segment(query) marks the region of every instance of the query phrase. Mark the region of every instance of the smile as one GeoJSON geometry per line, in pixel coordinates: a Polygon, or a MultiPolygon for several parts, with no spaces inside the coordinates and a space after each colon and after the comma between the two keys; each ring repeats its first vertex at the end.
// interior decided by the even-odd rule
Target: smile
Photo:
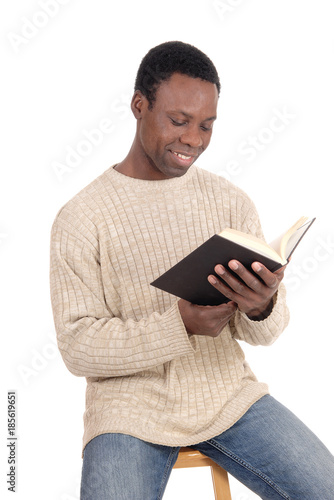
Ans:
{"type": "Polygon", "coordinates": [[[172,151],[173,154],[178,157],[185,160],[188,160],[192,158],[192,156],[187,156],[180,153],[179,153],[172,151]]]}

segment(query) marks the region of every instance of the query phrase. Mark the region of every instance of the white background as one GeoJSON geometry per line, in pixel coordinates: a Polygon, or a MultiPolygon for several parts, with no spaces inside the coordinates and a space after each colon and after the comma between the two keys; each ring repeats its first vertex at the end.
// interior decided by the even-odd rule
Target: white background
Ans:
{"type": "MultiPolygon", "coordinates": [[[[269,349],[244,346],[248,360],[259,379],[268,383],[272,394],[291,409],[334,451],[333,416],[333,296],[332,289],[334,262],[333,191],[333,17],[332,0],[225,0],[171,0],[167,2],[126,0],[121,2],[77,0],[18,0],[1,4],[1,170],[0,251],[1,273],[1,394],[0,417],[1,497],[11,498],[6,486],[7,460],[7,390],[17,390],[17,499],[79,500],[85,379],[75,378],[65,367],[57,350],[49,294],[49,238],[51,225],[58,210],[65,202],[111,165],[123,159],[131,144],[135,126],[129,107],[135,75],[141,59],[150,48],[161,42],[177,39],[194,44],[209,55],[217,67],[222,83],[219,113],[211,145],[197,165],[228,177],[250,194],[258,208],[266,237],[269,241],[302,215],[317,215],[316,222],[295,254],[286,276],[291,318],[290,325],[279,340],[269,349]],[[97,128],[107,119],[110,127],[98,144],[80,148],[87,132],[97,128]],[[82,154],[76,157],[76,167],[66,165],[66,155],[77,148],[82,154]],[[55,162],[68,168],[62,175],[56,173],[55,162]],[[272,119],[278,112],[286,116],[281,123],[272,119]],[[255,137],[257,148],[245,149],[255,137]],[[281,130],[270,130],[274,123],[281,130]]],[[[166,500],[186,497],[212,499],[209,469],[174,470],[165,495],[166,500]]],[[[251,500],[257,497],[231,478],[233,500],[251,500]]]]}

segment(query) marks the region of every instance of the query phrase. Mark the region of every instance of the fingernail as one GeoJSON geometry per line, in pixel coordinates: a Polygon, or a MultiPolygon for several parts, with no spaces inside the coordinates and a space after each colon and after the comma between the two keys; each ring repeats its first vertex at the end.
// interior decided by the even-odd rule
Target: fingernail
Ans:
{"type": "Polygon", "coordinates": [[[216,278],[212,277],[214,276],[210,276],[209,275],[208,280],[211,284],[217,284],[217,282],[216,278]]]}
{"type": "Polygon", "coordinates": [[[256,263],[253,264],[253,269],[257,272],[261,271],[262,268],[260,264],[256,263]]]}
{"type": "Polygon", "coordinates": [[[223,275],[225,271],[224,267],[221,265],[217,265],[215,269],[216,271],[219,275],[223,275]]]}
{"type": "Polygon", "coordinates": [[[229,263],[229,267],[233,270],[234,270],[234,271],[238,269],[238,264],[234,261],[233,261],[229,263]]]}

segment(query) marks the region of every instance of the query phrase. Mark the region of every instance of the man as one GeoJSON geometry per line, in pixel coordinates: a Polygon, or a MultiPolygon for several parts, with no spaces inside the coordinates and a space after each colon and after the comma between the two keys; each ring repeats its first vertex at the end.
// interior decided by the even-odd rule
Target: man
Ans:
{"type": "Polygon", "coordinates": [[[110,168],[60,209],[52,229],[51,254],[51,293],[59,347],[67,367],[74,375],[87,377],[87,386],[81,499],[152,500],[161,498],[180,446],[193,446],[220,464],[262,498],[332,499],[334,488],[334,460],[330,453],[300,421],[268,394],[268,387],[258,381],[247,363],[237,340],[243,340],[253,345],[268,345],[275,341],[288,323],[282,269],[274,274],[259,263],[252,263],[257,278],[234,259],[228,265],[240,279],[221,266],[216,267],[220,282],[210,275],[207,280],[231,300],[219,306],[197,306],[149,286],[153,280],[213,234],[228,226],[263,237],[257,213],[253,204],[245,193],[224,179],[197,167],[193,164],[209,144],[217,111],[220,83],[215,67],[209,58],[193,46],[179,42],[168,42],[152,49],[143,59],[138,71],[131,106],[137,125],[134,140],[126,159],[110,168]]]}

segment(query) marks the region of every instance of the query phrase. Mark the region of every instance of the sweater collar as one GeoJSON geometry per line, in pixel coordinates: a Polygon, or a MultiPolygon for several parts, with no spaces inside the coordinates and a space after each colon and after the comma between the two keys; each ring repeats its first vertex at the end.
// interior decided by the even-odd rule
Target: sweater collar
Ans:
{"type": "Polygon", "coordinates": [[[168,191],[172,189],[180,189],[188,182],[193,178],[198,167],[192,165],[184,175],[180,177],[176,177],[168,179],[160,180],[145,180],[131,177],[123,174],[115,170],[116,163],[109,168],[107,172],[110,177],[110,179],[113,183],[123,187],[132,188],[138,190],[142,190],[147,192],[160,191],[168,191]]]}

